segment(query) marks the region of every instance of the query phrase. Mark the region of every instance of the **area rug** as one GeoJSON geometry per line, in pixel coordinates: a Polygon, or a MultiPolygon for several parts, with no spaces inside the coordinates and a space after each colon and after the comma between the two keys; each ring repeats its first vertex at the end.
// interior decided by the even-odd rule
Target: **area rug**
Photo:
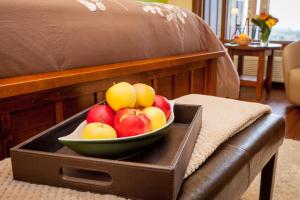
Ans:
{"type": "MultiPolygon", "coordinates": [[[[273,200],[300,200],[300,141],[291,140],[286,138],[283,144],[279,151],[275,181],[273,193],[273,200]]],[[[242,200],[255,200],[259,199],[260,174],[258,175],[241,199],[242,200]]]]}

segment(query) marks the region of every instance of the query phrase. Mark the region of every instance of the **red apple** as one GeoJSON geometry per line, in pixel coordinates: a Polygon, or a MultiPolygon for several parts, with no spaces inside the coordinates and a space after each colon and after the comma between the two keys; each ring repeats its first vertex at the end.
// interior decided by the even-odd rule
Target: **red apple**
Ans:
{"type": "Polygon", "coordinates": [[[114,127],[117,133],[118,138],[119,137],[125,137],[137,135],[145,133],[150,131],[151,130],[151,126],[150,121],[142,111],[135,109],[130,109],[126,108],[119,111],[118,111],[115,117],[114,122],[114,127]]]}
{"type": "Polygon", "coordinates": [[[114,111],[107,105],[94,105],[89,111],[86,119],[88,124],[89,123],[96,123],[94,122],[109,124],[107,125],[113,126],[114,123],[115,111],[114,111]]]}
{"type": "Polygon", "coordinates": [[[163,111],[165,115],[167,120],[169,119],[171,112],[171,107],[168,101],[165,97],[158,95],[156,95],[155,98],[153,106],[159,108],[163,111]]]}

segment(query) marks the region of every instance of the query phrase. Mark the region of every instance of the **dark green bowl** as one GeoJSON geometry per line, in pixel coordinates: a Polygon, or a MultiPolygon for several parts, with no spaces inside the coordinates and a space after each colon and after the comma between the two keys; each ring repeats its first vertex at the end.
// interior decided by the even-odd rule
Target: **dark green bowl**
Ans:
{"type": "Polygon", "coordinates": [[[58,138],[61,143],[76,152],[84,155],[98,157],[119,157],[128,156],[132,154],[135,154],[144,150],[156,141],[166,134],[168,129],[174,120],[174,114],[173,109],[174,105],[174,101],[170,101],[172,109],[171,115],[166,125],[163,127],[157,130],[143,134],[129,137],[108,139],[96,139],[92,140],[82,139],[81,136],[83,128],[86,126],[86,121],[82,122],[72,133],[66,136],[58,138]]]}

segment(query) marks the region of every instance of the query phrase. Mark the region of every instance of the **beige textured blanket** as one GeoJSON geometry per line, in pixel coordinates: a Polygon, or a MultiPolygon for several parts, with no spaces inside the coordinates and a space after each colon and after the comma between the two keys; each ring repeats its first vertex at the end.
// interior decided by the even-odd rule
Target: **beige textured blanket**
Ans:
{"type": "MultiPolygon", "coordinates": [[[[192,94],[177,99],[177,103],[194,104],[199,104],[203,106],[203,125],[193,153],[185,175],[186,178],[193,173],[217,148],[222,143],[252,123],[261,116],[266,113],[271,111],[270,107],[262,104],[245,102],[240,101],[208,96],[192,94]]],[[[20,199],[25,200],[47,199],[66,200],[97,199],[121,199],[115,196],[94,194],[87,192],[80,192],[73,190],[42,185],[32,184],[13,180],[10,159],[5,160],[0,162],[0,200],[16,200],[20,199]]]]}

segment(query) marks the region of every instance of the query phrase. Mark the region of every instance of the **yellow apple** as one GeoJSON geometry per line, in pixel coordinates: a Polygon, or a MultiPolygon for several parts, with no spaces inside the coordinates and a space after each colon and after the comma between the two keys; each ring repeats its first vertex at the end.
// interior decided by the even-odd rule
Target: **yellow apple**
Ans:
{"type": "Polygon", "coordinates": [[[116,138],[117,136],[116,131],[109,125],[102,123],[88,123],[83,130],[82,138],[85,139],[107,139],[116,138]]]}
{"type": "Polygon", "coordinates": [[[106,100],[109,105],[113,110],[117,111],[123,108],[132,108],[135,106],[136,102],[136,93],[134,87],[130,84],[126,82],[122,82],[118,83],[109,88],[106,93],[106,100]]]}
{"type": "Polygon", "coordinates": [[[160,109],[156,107],[150,106],[151,107],[144,108],[143,111],[149,120],[150,120],[151,128],[152,131],[160,128],[164,126],[165,126],[166,122],[166,117],[163,111],[160,109]]]}
{"type": "Polygon", "coordinates": [[[134,89],[135,87],[136,95],[136,107],[145,107],[152,106],[154,102],[155,94],[155,92],[153,88],[145,84],[141,83],[138,83],[133,85],[134,89]]]}

